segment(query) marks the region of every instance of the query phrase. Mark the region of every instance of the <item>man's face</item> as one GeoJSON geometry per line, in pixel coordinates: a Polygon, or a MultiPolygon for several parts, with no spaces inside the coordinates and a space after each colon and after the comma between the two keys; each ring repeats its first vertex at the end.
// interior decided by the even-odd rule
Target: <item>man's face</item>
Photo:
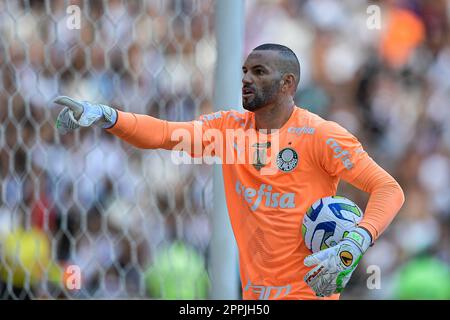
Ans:
{"type": "Polygon", "coordinates": [[[243,67],[243,76],[242,80],[243,84],[242,92],[243,104],[243,108],[249,111],[254,111],[276,101],[281,87],[281,73],[276,69],[277,52],[268,50],[264,50],[260,51],[253,51],[247,58],[243,67]]]}

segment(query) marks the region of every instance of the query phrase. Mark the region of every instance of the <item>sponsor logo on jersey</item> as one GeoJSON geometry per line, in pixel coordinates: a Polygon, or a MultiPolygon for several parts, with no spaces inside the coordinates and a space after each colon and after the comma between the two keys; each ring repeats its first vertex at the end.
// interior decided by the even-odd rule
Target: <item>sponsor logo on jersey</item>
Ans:
{"type": "Polygon", "coordinates": [[[305,127],[305,126],[303,127],[289,127],[288,129],[288,133],[292,133],[298,135],[304,134],[308,134],[311,135],[315,133],[315,128],[309,127],[305,127]]]}
{"type": "Polygon", "coordinates": [[[250,290],[255,294],[257,295],[257,299],[260,300],[268,300],[269,298],[276,299],[274,298],[284,297],[288,295],[291,290],[291,286],[292,285],[288,284],[284,286],[269,286],[257,285],[253,284],[249,281],[248,281],[244,289],[245,293],[249,290],[250,290]]]}
{"type": "Polygon", "coordinates": [[[277,158],[277,165],[279,169],[285,172],[289,172],[291,171],[297,166],[298,162],[298,157],[297,153],[294,149],[290,148],[285,148],[279,152],[277,158]]]}
{"type": "Polygon", "coordinates": [[[354,167],[354,165],[350,159],[351,155],[349,151],[342,148],[340,144],[336,142],[336,140],[332,138],[329,138],[326,142],[327,145],[333,150],[335,154],[336,154],[333,158],[340,159],[346,169],[349,170],[354,167]]]}
{"type": "Polygon", "coordinates": [[[273,187],[271,185],[261,184],[258,190],[248,187],[244,186],[240,181],[237,181],[235,187],[237,194],[243,197],[246,202],[250,204],[250,209],[253,211],[257,210],[261,205],[267,208],[295,208],[295,193],[284,193],[272,192],[273,187]]]}

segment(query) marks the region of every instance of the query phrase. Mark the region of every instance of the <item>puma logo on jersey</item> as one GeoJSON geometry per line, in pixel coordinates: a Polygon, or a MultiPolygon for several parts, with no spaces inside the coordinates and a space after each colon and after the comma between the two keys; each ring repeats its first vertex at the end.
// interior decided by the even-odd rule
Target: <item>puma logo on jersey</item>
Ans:
{"type": "Polygon", "coordinates": [[[272,185],[261,184],[258,191],[252,188],[244,186],[240,181],[237,181],[235,187],[237,194],[242,196],[247,203],[251,204],[250,210],[254,211],[259,208],[261,204],[268,208],[295,208],[295,193],[280,193],[272,192],[272,185]]]}

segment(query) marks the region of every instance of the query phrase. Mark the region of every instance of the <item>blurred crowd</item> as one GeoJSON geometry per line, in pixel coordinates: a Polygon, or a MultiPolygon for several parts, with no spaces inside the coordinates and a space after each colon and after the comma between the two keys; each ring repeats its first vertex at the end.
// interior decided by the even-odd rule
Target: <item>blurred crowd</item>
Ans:
{"type": "MultiPolygon", "coordinates": [[[[215,62],[214,2],[197,0],[143,1],[90,1],[0,0],[0,238],[0,298],[66,297],[93,298],[135,297],[177,298],[177,283],[192,290],[180,293],[180,297],[205,298],[210,284],[206,275],[210,234],[210,214],[213,209],[212,168],[207,165],[174,165],[170,152],[138,150],[97,129],[82,130],[63,136],[57,134],[54,123],[60,108],[50,101],[60,94],[111,105],[122,110],[146,114],[173,121],[188,121],[211,111],[215,62]],[[65,265],[78,264],[83,271],[83,289],[69,292],[59,283],[65,265]],[[70,3],[81,7],[81,29],[68,29],[66,8],[70,3]],[[36,273],[12,276],[24,264],[36,273]],[[40,253],[38,261],[26,260],[28,252],[40,253]],[[19,241],[29,244],[17,249],[19,241]],[[23,256],[22,263],[17,264],[17,256],[23,256]],[[52,272],[39,273],[40,268],[52,272]]],[[[431,292],[425,298],[450,298],[449,266],[450,262],[450,72],[450,3],[444,0],[422,1],[246,0],[245,5],[245,56],[259,44],[269,42],[284,44],[295,51],[301,63],[301,77],[296,104],[341,124],[358,137],[368,153],[397,179],[405,192],[406,202],[398,216],[366,255],[343,295],[344,299],[415,298],[420,293],[431,292]],[[381,289],[369,290],[366,285],[371,265],[381,269],[381,289]],[[425,281],[415,281],[425,269],[434,274],[425,281]],[[426,284],[435,283],[438,289],[427,291],[426,284]]],[[[365,207],[368,195],[342,183],[338,193],[365,207]]]]}

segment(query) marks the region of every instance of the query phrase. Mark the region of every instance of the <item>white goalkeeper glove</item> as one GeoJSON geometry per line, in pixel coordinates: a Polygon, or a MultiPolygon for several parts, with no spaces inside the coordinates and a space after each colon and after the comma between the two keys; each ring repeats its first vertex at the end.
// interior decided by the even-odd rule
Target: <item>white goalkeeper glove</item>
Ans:
{"type": "Polygon", "coordinates": [[[314,290],[317,296],[324,297],[329,296],[335,293],[340,293],[345,287],[363,255],[371,244],[372,240],[370,235],[365,229],[357,227],[353,230],[340,242],[335,246],[315,253],[305,258],[304,263],[307,267],[317,266],[308,272],[303,280],[314,290]]]}
{"type": "Polygon", "coordinates": [[[99,104],[95,104],[85,101],[80,101],[64,96],[59,96],[53,101],[56,103],[65,107],[59,114],[57,118],[56,126],[60,134],[65,134],[80,127],[88,127],[94,124],[106,129],[112,127],[115,123],[117,119],[117,112],[115,109],[105,105],[99,104]]]}

